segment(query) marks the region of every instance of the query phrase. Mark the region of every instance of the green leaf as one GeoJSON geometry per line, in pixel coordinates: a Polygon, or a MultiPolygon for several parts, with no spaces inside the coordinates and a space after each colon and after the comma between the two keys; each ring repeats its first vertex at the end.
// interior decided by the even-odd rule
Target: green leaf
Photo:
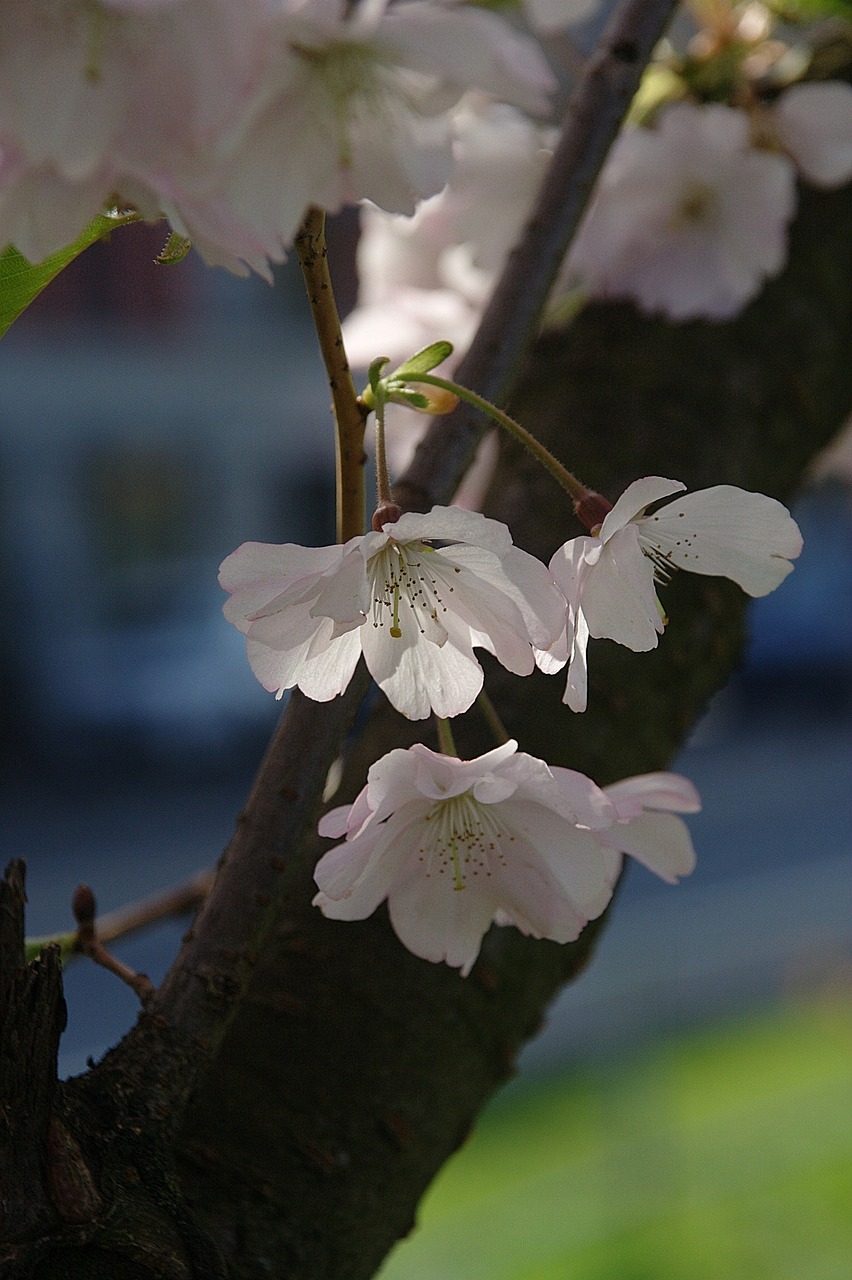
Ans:
{"type": "Polygon", "coordinates": [[[445,340],[439,340],[416,353],[396,369],[389,376],[395,380],[415,380],[417,374],[430,372],[453,352],[453,344],[445,340]]]}
{"type": "Polygon", "coordinates": [[[115,228],[139,221],[139,214],[135,212],[118,211],[99,215],[73,243],[51,255],[38,264],[32,264],[11,245],[0,254],[0,337],[4,334],[14,321],[58,274],[85,249],[97,240],[108,236],[115,228]]]}

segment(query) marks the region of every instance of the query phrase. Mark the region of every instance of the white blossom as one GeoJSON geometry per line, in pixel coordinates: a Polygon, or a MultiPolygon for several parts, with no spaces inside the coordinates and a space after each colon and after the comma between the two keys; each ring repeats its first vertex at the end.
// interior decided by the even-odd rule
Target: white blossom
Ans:
{"type": "Polygon", "coordinates": [[[541,668],[550,674],[568,663],[568,682],[563,700],[576,712],[586,709],[586,649],[589,638],[609,638],[637,652],[655,648],[665,626],[665,615],[656,593],[657,584],[665,583],[675,569],[731,579],[753,598],[771,593],[791,571],[802,546],[801,532],[785,507],[768,496],[722,485],[685,495],[647,514],[647,507],[686,488],[681,482],[658,477],[647,477],[632,483],[610,510],[595,533],[568,541],[554,554],[549,567],[566,600],[565,628],[556,643],[536,658],[541,668]]]}
{"type": "Polygon", "coordinates": [[[323,856],[314,872],[319,891],[314,901],[328,917],[344,920],[365,919],[387,898],[392,925],[403,944],[418,957],[459,967],[466,976],[477,957],[482,938],[497,914],[526,933],[560,942],[574,941],[588,920],[600,914],[608,904],[621,861],[619,853],[598,843],[594,831],[614,821],[613,805],[590,779],[568,770],[552,770],[542,761],[518,751],[512,741],[474,760],[464,761],[432,752],[423,745],[391,752],[370,768],[367,784],[353,805],[332,810],[320,823],[320,834],[346,840],[323,856]]]}
{"type": "Polygon", "coordinates": [[[634,127],[623,134],[613,148],[569,257],[568,271],[592,297],[632,299],[649,312],[661,312],[676,321],[699,317],[721,320],[733,316],[756,295],[766,279],[778,273],[786,262],[787,228],[795,209],[795,173],[787,157],[752,148],[747,113],[721,105],[698,106],[681,102],[666,109],[656,128],[634,127]]]}
{"type": "Polygon", "coordinates": [[[534,649],[546,649],[557,638],[565,606],[544,565],[513,545],[508,528],[475,512],[437,506],[428,514],[406,513],[397,521],[339,546],[316,548],[246,543],[223,562],[219,581],[232,597],[224,606],[225,616],[247,636],[248,659],[261,684],[278,695],[297,685],[308,696],[326,702],[345,690],[361,652],[372,675],[396,708],[411,719],[458,715],[471,705],[482,686],[483,674],[473,648],[486,648],[512,673],[527,675],[535,668],[534,649]]]}

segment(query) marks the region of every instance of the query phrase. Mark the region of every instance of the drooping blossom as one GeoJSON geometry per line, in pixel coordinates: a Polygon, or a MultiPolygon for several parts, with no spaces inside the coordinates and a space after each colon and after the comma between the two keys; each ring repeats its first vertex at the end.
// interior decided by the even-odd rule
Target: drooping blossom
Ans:
{"type": "MultiPolygon", "coordinates": [[[[634,844],[649,864],[654,858],[639,827],[644,803],[679,809],[678,784],[686,782],[671,775],[651,775],[661,781],[645,787],[639,778],[634,789],[612,798],[581,773],[557,767],[517,750],[517,742],[511,741],[469,762],[436,753],[421,745],[390,752],[370,768],[367,783],[353,804],[332,810],[320,821],[320,834],[344,840],[321,858],[314,872],[319,891],[313,902],[331,919],[363,920],[386,898],[392,925],[403,944],[418,957],[459,967],[465,976],[476,961],[483,936],[493,922],[515,925],[522,933],[563,943],[576,939],[587,921],[600,915],[610,900],[625,850],[634,844]]],[[[666,878],[673,879],[687,868],[684,853],[663,848],[656,860],[666,878]]]]}
{"type": "Polygon", "coordinates": [[[802,177],[812,185],[827,189],[841,186],[852,180],[852,87],[844,81],[794,84],[780,96],[769,112],[778,139],[795,163],[802,177]]]}
{"type": "Polygon", "coordinates": [[[550,674],[568,663],[568,680],[564,700],[575,712],[585,710],[587,697],[586,650],[589,638],[609,638],[637,652],[655,648],[665,626],[665,615],[656,593],[657,584],[665,583],[675,569],[731,579],[753,598],[771,593],[791,571],[802,546],[801,532],[785,507],[770,497],[724,484],[682,496],[648,514],[647,507],[686,488],[681,482],[658,477],[647,477],[632,483],[604,518],[596,533],[570,540],[555,553],[549,567],[567,602],[565,628],[556,643],[537,657],[540,667],[550,674]]]}
{"type": "Polygon", "coordinates": [[[675,104],[664,111],[656,128],[639,127],[627,130],[614,145],[568,260],[568,272],[592,298],[631,298],[647,311],[682,320],[699,317],[721,320],[734,316],[786,262],[787,228],[795,210],[795,172],[787,157],[752,147],[748,114],[722,105],[675,104]]]}
{"type": "Polygon", "coordinates": [[[308,696],[324,702],[344,692],[361,652],[374,679],[399,711],[413,719],[460,714],[472,704],[482,686],[483,674],[473,648],[486,648],[509,670],[522,676],[534,670],[534,649],[547,649],[561,628],[565,604],[543,564],[513,545],[508,528],[475,512],[436,506],[429,514],[407,513],[378,531],[354,538],[344,545],[319,548],[246,543],[223,562],[219,581],[232,597],[224,606],[225,616],[247,636],[248,659],[261,684],[278,695],[297,685],[308,696]]]}

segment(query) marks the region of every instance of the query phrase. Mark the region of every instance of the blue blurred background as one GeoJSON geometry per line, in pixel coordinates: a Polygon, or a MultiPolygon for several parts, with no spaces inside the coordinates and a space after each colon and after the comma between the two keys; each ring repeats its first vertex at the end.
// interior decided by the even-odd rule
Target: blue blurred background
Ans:
{"type": "MultiPolygon", "coordinates": [[[[27,857],[30,934],[68,929],[72,891],[81,880],[93,885],[101,911],[120,906],[211,865],[226,843],[279,707],[256,683],[245,660],[243,639],[222,618],[217,564],[244,539],[325,543],[333,539],[333,447],[327,393],[298,273],[285,267],[275,287],[206,270],[192,258],[175,268],[153,266],[163,233],[135,226],[85,254],[6,336],[0,349],[0,573],[8,616],[1,638],[3,855],[27,857]]],[[[717,698],[674,767],[694,779],[705,809],[690,822],[699,856],[697,872],[675,890],[632,868],[592,967],[553,1007],[547,1028],[521,1059],[521,1085],[543,1099],[567,1070],[573,1096],[584,1096],[583,1072],[607,1079],[644,1053],[644,1073],[614,1082],[613,1095],[628,1099],[658,1073],[653,1055],[702,1035],[718,1046],[717,1029],[831,993],[848,1010],[852,914],[849,855],[852,819],[852,486],[841,465],[802,496],[797,511],[806,550],[782,590],[752,606],[750,656],[733,684],[717,698]]],[[[135,1018],[134,996],[109,974],[79,960],[67,968],[68,1029],[62,1041],[61,1071],[72,1075],[114,1042],[135,1018]]],[[[458,1253],[394,1259],[388,1277],[527,1279],[575,1275],[566,1254],[530,1270],[521,1258],[514,1270],[478,1271],[458,1253]]],[[[186,922],[168,921],[115,945],[116,954],[157,981],[169,965],[186,922]]],[[[734,1264],[705,1272],[692,1263],[637,1262],[635,1252],[575,1273],[624,1277],[740,1275],[734,1264]]],[[[336,230],[345,304],[352,299],[351,220],[336,230]]],[[[852,1274],[852,1240],[844,1269],[788,1272],[831,1279],[852,1274]]],[[[787,1276],[771,1255],[742,1275],[787,1276]]]]}

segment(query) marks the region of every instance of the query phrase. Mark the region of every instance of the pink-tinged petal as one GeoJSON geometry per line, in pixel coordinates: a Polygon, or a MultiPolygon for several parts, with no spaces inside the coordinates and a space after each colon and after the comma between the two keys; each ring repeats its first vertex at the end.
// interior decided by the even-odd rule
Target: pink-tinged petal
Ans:
{"type": "Polygon", "coordinates": [[[350,827],[350,815],[366,792],[364,787],[353,805],[345,805],[337,807],[327,812],[320,820],[318,826],[318,834],[324,837],[339,839],[345,837],[350,827]]]}
{"type": "Polygon", "coordinates": [[[576,940],[588,918],[565,893],[558,880],[532,845],[523,838],[517,838],[511,847],[511,858],[498,868],[498,880],[500,907],[497,918],[504,922],[511,922],[526,935],[563,943],[576,940]]]}
{"type": "MultiPolygon", "coordinates": [[[[356,839],[339,844],[329,850],[321,857],[314,870],[314,880],[325,897],[332,901],[351,899],[354,889],[365,872],[373,855],[376,844],[384,835],[383,828],[377,827],[356,839]]],[[[364,911],[364,916],[371,914],[385,895],[385,890],[377,886],[375,900],[369,910],[364,911]]],[[[364,904],[359,901],[356,906],[359,911],[364,904]]]]}
{"type": "Polygon", "coordinates": [[[612,802],[621,818],[633,817],[645,809],[656,809],[687,813],[701,811],[701,798],[693,783],[683,776],[666,772],[656,772],[628,778],[604,788],[605,793],[612,802]]]}
{"type": "Polygon", "coordinates": [[[797,84],[786,90],[778,99],[772,112],[778,136],[782,144],[791,155],[804,178],[813,185],[827,189],[844,185],[852,179],[852,86],[844,82],[831,81],[822,83],[797,84]]]}
{"type": "Polygon", "coordinates": [[[483,937],[490,925],[496,908],[493,899],[478,887],[455,888],[451,879],[445,875],[414,876],[399,887],[389,900],[389,910],[392,926],[406,948],[422,958],[434,962],[445,961],[449,966],[461,968],[462,976],[467,976],[478,955],[483,937]]]}
{"type": "Polygon", "coordinates": [[[344,548],[338,545],[316,548],[300,546],[296,544],[270,544],[255,542],[246,542],[225,558],[220,567],[219,580],[221,587],[230,593],[259,589],[267,581],[272,585],[267,600],[282,590],[290,581],[323,573],[339,564],[343,557],[344,548]]]}
{"type": "Polygon", "coordinates": [[[802,538],[796,523],[782,504],[764,494],[748,492],[733,486],[723,485],[685,495],[637,523],[641,537],[675,566],[692,572],[731,578],[750,596],[759,597],[772,592],[792,570],[791,560],[798,556],[802,547],[802,538]]]}
{"type": "Polygon", "coordinates": [[[589,568],[583,579],[581,607],[586,619],[590,636],[597,638],[609,638],[637,652],[654,649],[664,628],[655,592],[653,563],[642,553],[636,526],[631,524],[614,533],[603,546],[598,563],[589,568]]]}
{"type": "MultiPolygon", "coordinates": [[[[523,841],[535,851],[535,859],[541,870],[552,878],[560,895],[568,899],[573,908],[588,919],[594,918],[602,912],[610,900],[621,859],[610,849],[603,849],[598,835],[575,826],[560,815],[532,801],[513,798],[511,805],[512,827],[517,839],[523,841]]],[[[608,835],[611,827],[602,834],[608,835]]]]}
{"type": "Polygon", "coordinates": [[[684,821],[673,814],[644,812],[637,816],[614,826],[599,834],[598,838],[613,848],[631,855],[668,883],[676,883],[679,877],[690,874],[696,863],[696,856],[689,831],[684,821]]]}
{"type": "Polygon", "coordinates": [[[654,476],[641,478],[631,483],[618,499],[612,509],[605,517],[598,535],[604,543],[615,533],[637,517],[648,505],[672,494],[686,489],[686,484],[661,477],[654,476]]]}

